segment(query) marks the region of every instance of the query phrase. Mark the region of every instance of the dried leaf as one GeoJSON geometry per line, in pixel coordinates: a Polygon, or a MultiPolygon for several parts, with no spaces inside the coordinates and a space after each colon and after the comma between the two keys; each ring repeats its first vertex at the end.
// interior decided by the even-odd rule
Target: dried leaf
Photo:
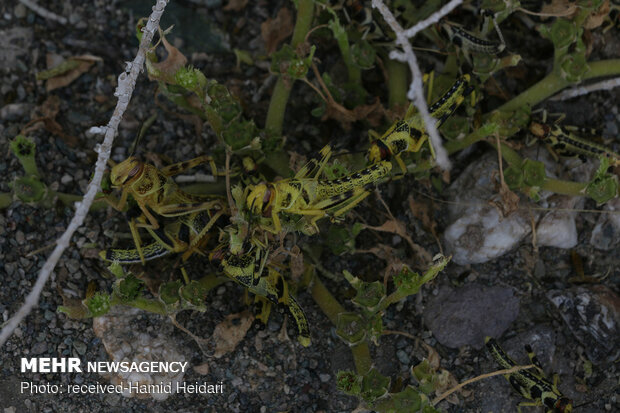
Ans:
{"type": "Polygon", "coordinates": [[[331,95],[328,95],[328,98],[326,110],[322,118],[323,121],[331,118],[341,123],[343,129],[348,130],[351,128],[351,123],[360,120],[368,120],[371,125],[376,125],[377,124],[376,120],[383,116],[384,110],[377,96],[373,104],[356,106],[353,110],[349,110],[332,99],[331,95]]]}
{"type": "Polygon", "coordinates": [[[279,11],[275,19],[270,18],[261,24],[261,33],[268,56],[269,55],[276,51],[280,43],[293,33],[293,21],[291,13],[286,7],[282,7],[279,11]]]}
{"type": "Polygon", "coordinates": [[[213,357],[220,358],[224,355],[234,350],[238,344],[242,341],[250,327],[255,317],[248,311],[241,312],[243,313],[229,315],[219,324],[214,328],[213,338],[216,344],[216,348],[213,357]]]}
{"type": "Polygon", "coordinates": [[[602,25],[607,16],[608,16],[611,9],[609,0],[606,0],[599,8],[598,10],[589,15],[584,24],[584,28],[591,30],[596,28],[602,25]]]}
{"type": "MultiPolygon", "coordinates": [[[[510,190],[503,180],[503,178],[496,189],[499,193],[499,198],[496,196],[494,196],[487,202],[492,206],[496,208],[502,217],[506,217],[518,210],[520,198],[517,194],[510,190]]],[[[493,174],[492,179],[496,179],[495,178],[497,171],[493,174]]]]}
{"type": "Polygon", "coordinates": [[[540,13],[551,16],[560,16],[570,18],[576,13],[577,9],[577,5],[569,0],[552,0],[550,4],[543,4],[540,13]]]}
{"type": "MultiPolygon", "coordinates": [[[[440,395],[449,390],[455,387],[459,384],[455,377],[447,370],[442,369],[436,374],[435,387],[436,394],[440,395]]],[[[445,399],[451,404],[458,405],[459,401],[456,392],[451,394],[445,399]]],[[[465,390],[461,389],[460,391],[465,398],[472,392],[465,390]]]]}
{"type": "Polygon", "coordinates": [[[295,281],[300,280],[304,272],[305,267],[304,264],[304,255],[296,244],[291,250],[290,268],[291,272],[291,279],[295,281]]]}
{"type": "Polygon", "coordinates": [[[418,257],[426,263],[431,262],[432,260],[432,255],[418,244],[414,243],[412,239],[407,232],[405,225],[401,221],[395,220],[389,220],[385,222],[385,223],[378,227],[364,225],[364,228],[382,232],[386,232],[393,233],[398,235],[407,241],[414,253],[416,253],[418,257]]]}
{"type": "Polygon", "coordinates": [[[209,365],[208,363],[204,363],[193,367],[193,370],[197,373],[201,375],[205,375],[209,373],[209,365]]]}
{"type": "Polygon", "coordinates": [[[424,228],[432,233],[435,238],[437,238],[436,230],[437,224],[432,217],[433,205],[426,202],[423,202],[414,200],[413,196],[409,195],[408,199],[409,207],[415,218],[421,221],[424,228]]]}
{"type": "Polygon", "coordinates": [[[176,72],[181,68],[187,64],[187,59],[177,48],[170,44],[162,34],[160,34],[162,43],[168,54],[166,58],[159,62],[153,62],[147,59],[147,66],[149,66],[148,74],[149,80],[159,80],[171,84],[177,83],[174,79],[176,72]]]}
{"type": "MultiPolygon", "coordinates": [[[[80,76],[89,70],[92,65],[97,61],[102,61],[102,59],[98,57],[90,55],[83,55],[72,57],[63,62],[59,65],[55,66],[49,70],[38,74],[36,79],[47,80],[46,89],[48,92],[69,85],[80,76]]],[[[48,62],[54,61],[52,57],[48,56],[48,62]]]]}
{"type": "Polygon", "coordinates": [[[248,2],[248,0],[229,0],[227,4],[223,8],[224,11],[235,11],[237,12],[243,10],[246,6],[248,2]]]}
{"type": "Polygon", "coordinates": [[[50,95],[42,104],[34,109],[31,115],[32,120],[25,125],[21,132],[22,134],[27,135],[36,130],[43,128],[50,133],[60,137],[69,147],[77,147],[79,143],[78,137],[66,134],[63,128],[55,119],[55,118],[59,112],[60,100],[57,95],[50,95]]]}

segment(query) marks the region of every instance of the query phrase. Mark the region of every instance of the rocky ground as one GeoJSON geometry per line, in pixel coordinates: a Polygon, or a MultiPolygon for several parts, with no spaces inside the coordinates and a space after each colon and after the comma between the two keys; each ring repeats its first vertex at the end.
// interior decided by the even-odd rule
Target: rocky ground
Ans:
{"type": "MultiPolygon", "coordinates": [[[[90,282],[99,290],[108,290],[113,284],[97,254],[128,231],[123,215],[108,208],[92,212],[77,232],[42,294],[39,306],[26,319],[0,352],[0,406],[7,412],[87,411],[92,412],[163,411],[194,412],[353,411],[359,401],[336,391],[336,372],[354,367],[349,347],[336,336],[332,325],[304,290],[297,295],[312,328],[312,345],[305,349],[296,342],[293,322],[276,311],[265,327],[247,323],[242,288],[231,282],[220,286],[208,296],[208,310],[203,313],[181,312],[175,322],[206,341],[200,343],[168,319],[147,313],[122,312],[104,320],[72,320],[55,311],[65,298],[83,298],[90,282]],[[168,352],[192,365],[182,380],[224,384],[223,395],[183,394],[160,401],[109,394],[59,395],[20,393],[20,383],[89,384],[110,380],[97,374],[21,374],[20,357],[78,357],[85,361],[108,360],[103,341],[116,348],[168,352]],[[213,330],[232,314],[240,314],[232,323],[249,327],[237,348],[216,359],[213,330]]],[[[577,412],[617,411],[620,406],[617,396],[620,302],[618,298],[620,225],[597,211],[594,203],[549,197],[542,206],[556,210],[548,225],[555,232],[548,242],[531,239],[531,221],[547,214],[526,206],[507,232],[513,243],[508,252],[481,265],[467,260],[478,253],[490,230],[459,244],[446,240],[457,260],[420,294],[388,309],[383,319],[386,330],[407,332],[434,348],[444,367],[459,381],[497,369],[482,345],[484,335],[496,335],[507,351],[522,363],[527,360],[523,345],[531,342],[547,371],[558,372],[563,393],[584,405],[577,412]],[[597,279],[583,283],[570,252],[581,257],[585,276],[597,279]],[[571,251],[552,241],[576,238],[571,251]],[[589,212],[558,212],[558,208],[581,209],[589,212]]],[[[50,190],[73,194],[83,194],[93,168],[97,138],[84,133],[91,127],[106,124],[116,103],[113,93],[118,75],[137,50],[134,29],[137,18],[148,14],[153,1],[93,1],[57,0],[44,3],[46,8],[67,19],[66,25],[40,16],[15,0],[0,4],[0,96],[0,147],[4,148],[32,119],[45,118],[27,134],[37,145],[36,162],[50,190]],[[87,54],[97,57],[87,71],[64,87],[49,92],[34,76],[63,58],[87,54]]],[[[258,56],[265,54],[259,25],[289,2],[252,2],[240,11],[222,11],[221,0],[170,2],[161,26],[176,25],[170,39],[207,77],[216,78],[241,99],[246,115],[261,126],[268,107],[270,79],[266,60],[237,68],[233,47],[258,56]]],[[[56,201],[49,205],[29,205],[16,200],[0,212],[0,312],[5,321],[18,309],[34,282],[54,239],[61,235],[72,215],[72,207],[56,201]]],[[[144,121],[157,114],[141,149],[173,163],[208,152],[217,140],[207,126],[197,136],[194,125],[154,104],[154,84],[142,76],[116,139],[113,160],[123,161],[144,121]]],[[[493,187],[488,178],[496,167],[495,155],[485,155],[485,145],[454,158],[453,179],[462,179],[440,197],[457,203],[432,202],[432,211],[440,237],[464,214],[483,216],[478,223],[490,222],[482,205],[493,187]]],[[[360,150],[366,139],[364,124],[345,132],[333,120],[320,125],[308,114],[314,103],[309,87],[299,85],[293,94],[285,125],[288,150],[307,155],[333,140],[360,150]]],[[[549,109],[569,114],[573,125],[601,127],[618,150],[618,89],[550,105],[549,109]]],[[[444,402],[438,407],[451,412],[512,412],[521,400],[504,379],[495,377],[468,387],[455,404],[444,402]]],[[[430,253],[440,252],[437,242],[411,210],[408,196],[431,190],[409,177],[386,184],[380,191],[397,220],[404,222],[411,237],[430,253]]],[[[383,374],[409,381],[409,368],[429,355],[417,339],[390,333],[371,349],[375,365],[383,374]]],[[[382,263],[372,254],[325,255],[324,266],[337,275],[345,268],[360,276],[370,269],[381,271],[382,263]]],[[[357,239],[359,249],[368,249],[378,243],[391,246],[415,267],[413,254],[402,237],[366,232],[357,239]]],[[[618,28],[595,33],[593,60],[619,57],[618,28]]],[[[0,162],[0,192],[10,192],[9,183],[23,171],[7,148],[0,162]]],[[[376,213],[382,208],[376,200],[369,200],[370,210],[353,216],[372,225],[381,225],[376,213]]],[[[346,282],[326,280],[329,289],[344,303],[350,292],[346,282]]],[[[190,274],[217,270],[197,260],[188,264],[190,274]]],[[[151,264],[144,271],[157,271],[158,264],[151,264]]],[[[517,35],[507,34],[509,48],[517,35]]],[[[313,241],[302,237],[300,244],[313,241]]]]}

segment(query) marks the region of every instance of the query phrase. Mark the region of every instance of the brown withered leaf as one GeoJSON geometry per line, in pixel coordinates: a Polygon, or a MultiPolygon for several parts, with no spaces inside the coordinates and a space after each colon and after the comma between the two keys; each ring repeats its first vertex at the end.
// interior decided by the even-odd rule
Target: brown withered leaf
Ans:
{"type": "Polygon", "coordinates": [[[387,232],[395,234],[406,240],[414,253],[425,263],[428,263],[432,261],[432,255],[418,244],[414,243],[412,239],[408,233],[404,224],[401,221],[393,219],[395,220],[389,220],[380,226],[376,227],[367,225],[364,225],[364,228],[382,232],[387,232]]]}
{"type": "Polygon", "coordinates": [[[204,363],[196,366],[193,366],[193,370],[200,375],[207,375],[209,372],[209,365],[208,363],[204,363]]]}
{"type": "Polygon", "coordinates": [[[569,18],[575,14],[577,10],[577,6],[574,1],[572,2],[569,0],[552,0],[550,4],[543,4],[540,13],[544,15],[549,15],[542,17],[560,16],[569,18]]]}
{"type": "Polygon", "coordinates": [[[26,135],[31,133],[36,130],[43,128],[50,133],[59,137],[70,147],[78,147],[79,141],[77,137],[65,133],[63,128],[55,119],[59,112],[60,104],[60,98],[55,95],[51,95],[39,106],[35,107],[31,114],[31,121],[26,124],[22,129],[20,133],[26,135]]]}
{"type": "MultiPolygon", "coordinates": [[[[496,189],[499,193],[499,197],[496,195],[491,198],[488,202],[491,206],[495,207],[501,215],[502,217],[506,217],[518,210],[520,198],[517,194],[510,190],[503,180],[503,176],[496,189]]],[[[497,171],[493,174],[492,179],[497,175],[497,171]]]]}
{"type": "MultiPolygon", "coordinates": [[[[53,74],[53,76],[46,79],[46,88],[47,92],[69,85],[80,76],[89,70],[92,65],[97,61],[103,61],[100,57],[89,55],[83,55],[71,57],[58,65],[54,65],[54,57],[47,55],[48,65],[50,64],[54,66],[51,71],[46,71],[53,74]]],[[[44,73],[40,74],[44,76],[44,73]]]]}
{"type": "Polygon", "coordinates": [[[237,12],[243,10],[246,6],[248,2],[248,0],[229,0],[227,4],[223,8],[224,11],[235,11],[237,12]]]}
{"type": "Polygon", "coordinates": [[[590,14],[586,20],[584,24],[584,28],[591,30],[596,28],[602,25],[605,19],[609,14],[611,9],[610,6],[610,1],[606,0],[599,8],[599,9],[590,14]]]}
{"type": "Polygon", "coordinates": [[[277,50],[279,44],[293,33],[293,22],[292,15],[289,9],[283,6],[279,11],[275,19],[270,18],[261,24],[261,33],[265,46],[268,55],[270,55],[277,50]]]}
{"type": "Polygon", "coordinates": [[[212,337],[216,344],[216,348],[213,357],[220,358],[224,355],[234,350],[238,344],[242,341],[250,327],[255,317],[248,311],[245,311],[241,313],[228,315],[221,323],[216,326],[212,337]]]}
{"type": "Polygon", "coordinates": [[[377,125],[377,121],[383,114],[383,109],[380,100],[377,96],[373,104],[365,105],[360,105],[351,110],[346,108],[335,101],[329,95],[326,110],[322,118],[323,121],[330,118],[339,122],[345,130],[349,130],[353,122],[364,119],[369,121],[371,125],[375,126],[377,125]]]}
{"type": "MultiPolygon", "coordinates": [[[[436,373],[434,382],[435,386],[435,391],[437,395],[440,395],[451,389],[455,387],[459,384],[455,377],[447,369],[441,369],[436,373]]],[[[456,392],[447,396],[445,400],[454,405],[459,405],[459,400],[456,392]]],[[[468,395],[472,392],[468,390],[460,389],[459,391],[464,397],[468,397],[468,395]]]]}
{"type": "Polygon", "coordinates": [[[170,84],[175,84],[176,82],[174,78],[175,74],[179,69],[187,64],[187,58],[175,47],[168,42],[162,32],[160,32],[161,41],[168,54],[165,59],[159,62],[153,62],[147,58],[146,62],[148,69],[149,67],[148,74],[149,80],[163,81],[170,84]]]}

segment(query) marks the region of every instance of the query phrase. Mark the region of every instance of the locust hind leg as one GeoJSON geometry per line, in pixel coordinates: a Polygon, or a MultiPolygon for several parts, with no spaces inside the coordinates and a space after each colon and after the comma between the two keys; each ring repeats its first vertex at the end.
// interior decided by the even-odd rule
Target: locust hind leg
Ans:
{"type": "Polygon", "coordinates": [[[213,158],[207,155],[204,155],[199,157],[191,159],[190,160],[176,163],[163,168],[160,170],[164,175],[169,176],[173,176],[181,173],[189,169],[191,169],[201,164],[205,163],[209,163],[212,170],[213,175],[217,177],[217,168],[213,159],[213,158]]]}
{"type": "Polygon", "coordinates": [[[307,319],[304,312],[292,295],[289,294],[288,284],[280,273],[274,270],[270,269],[267,279],[262,278],[274,288],[278,303],[284,304],[295,321],[298,329],[298,341],[305,347],[309,346],[311,341],[307,319]]]}
{"type": "Polygon", "coordinates": [[[165,256],[171,253],[171,251],[157,241],[142,248],[142,257],[137,249],[108,249],[104,250],[99,253],[100,258],[109,262],[117,262],[121,264],[136,264],[141,262],[148,261],[165,256]]]}
{"type": "Polygon", "coordinates": [[[219,201],[204,201],[206,202],[188,203],[180,203],[164,205],[158,208],[157,213],[163,216],[168,217],[175,217],[185,215],[210,209],[215,206],[219,206],[219,201]]]}
{"type": "Polygon", "coordinates": [[[542,377],[546,377],[546,375],[539,360],[537,356],[530,345],[528,344],[524,346],[528,356],[531,362],[542,376],[542,377]]]}

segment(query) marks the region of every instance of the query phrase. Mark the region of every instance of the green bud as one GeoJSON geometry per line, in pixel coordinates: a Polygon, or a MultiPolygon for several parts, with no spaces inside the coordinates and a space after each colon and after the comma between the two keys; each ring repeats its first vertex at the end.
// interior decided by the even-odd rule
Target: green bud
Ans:
{"type": "Polygon", "coordinates": [[[111,308],[110,302],[110,298],[109,294],[98,292],[93,296],[83,301],[88,309],[91,316],[96,317],[106,314],[111,308]]]}

